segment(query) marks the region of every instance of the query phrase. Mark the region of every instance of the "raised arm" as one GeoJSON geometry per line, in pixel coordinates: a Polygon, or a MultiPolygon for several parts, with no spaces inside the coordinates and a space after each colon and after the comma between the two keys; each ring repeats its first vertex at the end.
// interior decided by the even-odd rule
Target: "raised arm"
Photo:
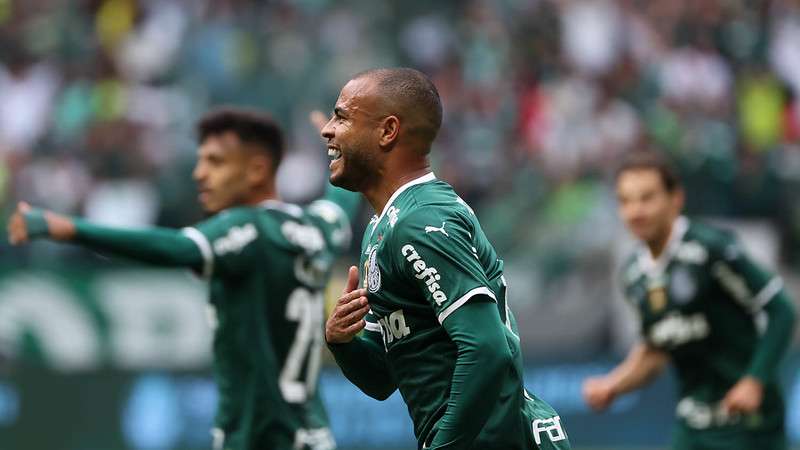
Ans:
{"type": "Polygon", "coordinates": [[[57,241],[73,242],[97,251],[106,252],[156,265],[188,267],[199,270],[204,266],[204,258],[202,252],[192,239],[179,230],[160,228],[133,230],[97,225],[84,220],[73,218],[31,207],[25,203],[20,203],[9,221],[8,230],[9,241],[16,246],[38,238],[45,238],[57,241]]]}
{"type": "Polygon", "coordinates": [[[369,311],[365,289],[356,289],[358,282],[358,269],[354,266],[349,269],[347,284],[343,294],[339,299],[334,310],[326,323],[326,342],[337,363],[346,377],[367,395],[378,400],[385,400],[398,388],[386,365],[385,353],[378,323],[365,321],[365,317],[369,311]],[[364,329],[364,336],[357,336],[364,329]]]}

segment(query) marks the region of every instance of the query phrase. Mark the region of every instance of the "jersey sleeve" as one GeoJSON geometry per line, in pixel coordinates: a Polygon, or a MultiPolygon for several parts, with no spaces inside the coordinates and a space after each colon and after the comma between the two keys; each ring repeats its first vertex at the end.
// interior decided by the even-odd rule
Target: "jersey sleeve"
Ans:
{"type": "Polygon", "coordinates": [[[721,287],[738,303],[749,312],[754,313],[759,311],[783,290],[783,283],[780,277],[772,274],[764,269],[751,258],[744,250],[740,242],[734,236],[729,237],[717,245],[715,258],[712,264],[712,272],[721,287]]]}
{"type": "Polygon", "coordinates": [[[412,286],[433,308],[440,323],[460,307],[472,299],[480,299],[497,301],[472,243],[472,228],[469,220],[457,211],[443,208],[423,207],[411,212],[397,223],[396,228],[392,234],[393,242],[391,246],[394,263],[408,285],[412,286]]]}
{"type": "Polygon", "coordinates": [[[352,237],[351,223],[354,219],[360,205],[360,194],[334,187],[329,185],[324,196],[312,202],[308,207],[309,214],[317,218],[317,222],[334,252],[338,254],[344,252],[350,245],[352,237]]]}
{"type": "Polygon", "coordinates": [[[259,238],[259,228],[253,213],[245,209],[232,209],[221,212],[210,218],[191,227],[183,228],[182,233],[193,241],[200,250],[203,256],[204,262],[201,274],[208,279],[213,275],[234,275],[244,272],[255,258],[257,252],[256,243],[259,238]]]}

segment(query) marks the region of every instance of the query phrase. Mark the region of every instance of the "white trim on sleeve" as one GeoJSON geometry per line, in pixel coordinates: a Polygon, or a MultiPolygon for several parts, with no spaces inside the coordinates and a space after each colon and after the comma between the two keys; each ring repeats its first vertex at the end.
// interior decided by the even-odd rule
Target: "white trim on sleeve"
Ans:
{"type": "Polygon", "coordinates": [[[441,324],[450,315],[468,301],[468,300],[477,295],[483,294],[488,296],[496,302],[497,300],[493,292],[488,288],[484,286],[480,286],[471,290],[455,301],[441,312],[438,316],[438,320],[441,324]]]}
{"type": "Polygon", "coordinates": [[[752,303],[752,307],[756,312],[765,306],[780,292],[783,287],[783,282],[780,277],[776,276],[769,281],[762,290],[758,292],[753,299],[752,303]]]}
{"type": "Polygon", "coordinates": [[[214,257],[211,245],[205,235],[195,228],[191,227],[186,227],[181,230],[182,234],[192,240],[198,247],[204,259],[204,264],[202,272],[202,276],[205,278],[210,278],[213,273],[214,263],[214,257]]]}
{"type": "Polygon", "coordinates": [[[369,331],[376,332],[381,332],[381,328],[379,324],[367,321],[365,321],[366,324],[365,329],[369,331]]]}

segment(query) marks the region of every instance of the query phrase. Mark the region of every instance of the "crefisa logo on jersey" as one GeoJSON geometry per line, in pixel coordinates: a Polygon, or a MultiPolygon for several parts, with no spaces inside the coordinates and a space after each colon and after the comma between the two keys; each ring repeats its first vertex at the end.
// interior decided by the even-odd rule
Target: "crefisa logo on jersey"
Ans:
{"type": "Polygon", "coordinates": [[[367,269],[367,288],[370,293],[377,293],[381,286],[381,276],[379,267],[377,261],[377,246],[374,246],[368,258],[367,269]]]}

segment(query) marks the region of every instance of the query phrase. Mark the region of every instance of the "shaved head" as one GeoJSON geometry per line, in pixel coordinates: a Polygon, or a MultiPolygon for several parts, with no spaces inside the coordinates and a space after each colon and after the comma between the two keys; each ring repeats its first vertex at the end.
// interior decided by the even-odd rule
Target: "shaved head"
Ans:
{"type": "Polygon", "coordinates": [[[424,145],[424,151],[428,153],[431,144],[438,133],[442,120],[442,106],[439,94],[435,86],[425,74],[417,70],[409,68],[380,68],[364,71],[354,76],[352,80],[366,79],[370,81],[372,92],[380,101],[382,112],[388,115],[396,115],[403,125],[404,132],[419,139],[424,145]]]}

